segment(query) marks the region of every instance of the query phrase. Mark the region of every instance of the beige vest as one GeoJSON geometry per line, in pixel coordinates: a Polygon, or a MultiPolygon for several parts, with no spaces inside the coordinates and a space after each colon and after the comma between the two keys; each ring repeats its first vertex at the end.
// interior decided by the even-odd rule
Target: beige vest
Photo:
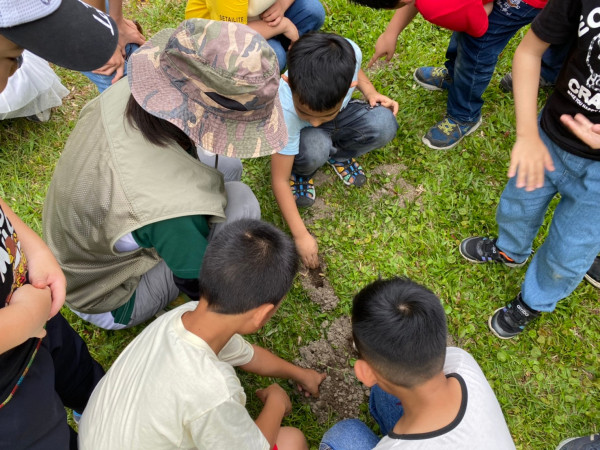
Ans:
{"type": "Polygon", "coordinates": [[[211,222],[224,221],[226,201],[223,178],[219,172],[190,156],[176,144],[161,147],[151,144],[135,129],[130,126],[123,115],[130,93],[126,77],[85,106],[75,128],[71,134],[53,175],[43,210],[43,226],[44,238],[60,264],[67,278],[67,304],[75,310],[86,313],[99,313],[113,310],[124,304],[133,295],[141,276],[157,264],[160,259],[155,250],[141,248],[131,252],[121,253],[114,251],[114,245],[119,238],[145,225],[172,218],[190,215],[207,215],[211,222]]]}

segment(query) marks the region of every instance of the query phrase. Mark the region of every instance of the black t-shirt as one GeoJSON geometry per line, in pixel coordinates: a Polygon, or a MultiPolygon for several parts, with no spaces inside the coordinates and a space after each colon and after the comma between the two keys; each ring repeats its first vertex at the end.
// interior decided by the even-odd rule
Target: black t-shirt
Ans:
{"type": "MultiPolygon", "coordinates": [[[[0,308],[7,307],[15,289],[27,283],[27,266],[25,257],[20,248],[16,233],[0,207],[0,308]]],[[[40,339],[32,338],[22,344],[1,354],[0,355],[0,405],[4,402],[10,394],[26,367],[40,339]]]]}
{"type": "Polygon", "coordinates": [[[576,38],[557,80],[555,90],[546,103],[541,120],[541,127],[556,144],[569,153],[592,160],[600,160],[600,150],[592,149],[573,134],[560,122],[560,115],[565,114],[573,115],[581,113],[594,123],[600,123],[600,0],[550,0],[533,22],[531,28],[540,39],[551,44],[567,44],[576,38]]]}

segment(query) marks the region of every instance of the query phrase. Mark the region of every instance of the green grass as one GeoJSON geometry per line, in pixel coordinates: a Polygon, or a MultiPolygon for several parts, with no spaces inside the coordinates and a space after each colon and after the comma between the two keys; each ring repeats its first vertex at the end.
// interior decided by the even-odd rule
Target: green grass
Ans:
{"type": "MultiPolygon", "coordinates": [[[[497,396],[519,449],[551,449],[564,437],[599,431],[600,415],[599,348],[600,336],[598,292],[585,283],[518,338],[509,342],[496,339],[485,325],[489,314],[516,294],[526,270],[466,264],[458,252],[459,240],[474,234],[495,234],[495,208],[504,185],[514,133],[513,99],[498,89],[498,80],[510,67],[512,54],[522,33],[518,34],[503,53],[485,98],[482,128],[451,151],[435,152],[422,145],[419,138],[444,115],[446,94],[421,90],[412,79],[412,70],[422,65],[441,65],[450,34],[418,18],[401,35],[396,56],[390,64],[368,73],[378,90],[400,102],[398,135],[392,143],[361,158],[362,165],[372,176],[363,189],[348,189],[338,182],[330,169],[323,169],[333,182],[317,187],[317,193],[335,213],[316,221],[310,230],[318,237],[322,257],[328,266],[326,274],[341,301],[335,311],[325,315],[309,299],[298,281],[274,319],[250,339],[291,360],[299,356],[298,346],[322,337],[321,323],[349,313],[352,296],[361,287],[380,276],[406,275],[429,287],[441,297],[448,315],[449,330],[457,342],[478,360],[497,396]],[[371,174],[381,164],[402,164],[401,178],[423,192],[402,208],[393,194],[373,200],[373,194],[390,180],[371,174]]],[[[34,124],[24,120],[0,121],[0,167],[2,179],[0,194],[28,224],[40,233],[43,202],[52,171],[81,107],[97,93],[80,74],[58,69],[64,83],[73,92],[48,124],[34,124]]],[[[365,63],[371,57],[376,39],[393,13],[378,12],[349,4],[346,0],[327,0],[323,2],[328,14],[324,29],[352,38],[363,50],[365,63]]],[[[107,369],[125,346],[144,326],[125,331],[107,332],[85,323],[64,308],[63,313],[88,342],[91,352],[107,369]]],[[[163,27],[174,27],[183,16],[184,1],[150,0],[143,7],[129,6],[129,15],[138,18],[148,37],[163,27]]],[[[245,162],[245,179],[260,200],[264,219],[286,229],[270,189],[268,159],[245,162]]],[[[302,428],[314,448],[325,430],[336,421],[319,426],[306,405],[295,402],[294,414],[285,422],[302,428]]],[[[253,391],[272,382],[256,376],[241,375],[248,397],[248,409],[255,415],[262,406],[253,391]]],[[[535,242],[536,248],[543,240],[549,219],[535,242]]],[[[310,218],[311,210],[302,214],[310,218]]]]}

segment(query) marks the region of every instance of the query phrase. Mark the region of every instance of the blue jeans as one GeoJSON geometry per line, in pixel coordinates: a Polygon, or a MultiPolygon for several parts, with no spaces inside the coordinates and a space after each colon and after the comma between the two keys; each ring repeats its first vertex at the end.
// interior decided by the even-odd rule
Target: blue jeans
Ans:
{"type": "Polygon", "coordinates": [[[541,10],[530,6],[523,1],[517,2],[506,0],[496,0],[492,11],[489,17],[489,26],[487,31],[483,36],[476,38],[464,33],[453,33],[446,54],[446,67],[453,81],[448,88],[447,114],[450,118],[462,122],[474,122],[480,119],[483,102],[482,96],[492,77],[499,56],[509,41],[520,28],[530,23],[541,10]]]}
{"type": "MultiPolygon", "coordinates": [[[[319,0],[295,0],[284,14],[296,26],[300,36],[310,31],[315,31],[320,29],[324,22],[325,18],[325,11],[319,0]]],[[[282,35],[266,40],[275,52],[278,59],[280,73],[283,72],[287,61],[287,52],[290,42],[285,36],[282,35]]]]}
{"type": "Polygon", "coordinates": [[[389,109],[381,106],[372,107],[367,103],[355,100],[351,100],[345,108],[341,110],[334,120],[325,123],[317,127],[307,127],[301,130],[299,149],[299,154],[295,157],[292,172],[303,177],[310,177],[331,158],[341,162],[357,157],[377,148],[383,147],[395,137],[398,126],[396,119],[389,109]]]}
{"type": "MultiPolygon", "coordinates": [[[[337,423],[324,434],[320,444],[320,450],[369,450],[375,447],[380,439],[377,435],[362,422],[357,419],[349,419],[337,423]]],[[[398,399],[375,385],[372,387],[369,402],[370,413],[377,422],[380,428],[382,435],[386,435],[392,430],[394,426],[403,414],[403,408],[398,399]]]]}
{"type": "Polygon", "coordinates": [[[540,128],[540,136],[550,152],[555,168],[553,172],[546,171],[543,187],[531,192],[516,188],[515,176],[509,180],[498,205],[496,216],[499,231],[496,245],[510,257],[517,261],[523,261],[530,255],[533,241],[543,223],[546,211],[551,200],[558,193],[562,196],[555,210],[547,237],[532,259],[521,287],[523,301],[535,311],[553,312],[558,301],[568,296],[578,285],[600,251],[600,240],[598,236],[598,224],[600,220],[600,207],[597,202],[600,195],[600,162],[582,158],[562,150],[540,128]]]}
{"type": "MultiPolygon", "coordinates": [[[[81,72],[96,85],[100,93],[101,93],[109,87],[111,86],[114,77],[114,73],[110,75],[103,75],[94,73],[90,71],[91,72],[81,72]]],[[[127,74],[127,62],[130,55],[136,51],[140,47],[136,44],[127,44],[125,48],[126,52],[126,63],[124,69],[124,76],[128,75],[127,74]]]]}

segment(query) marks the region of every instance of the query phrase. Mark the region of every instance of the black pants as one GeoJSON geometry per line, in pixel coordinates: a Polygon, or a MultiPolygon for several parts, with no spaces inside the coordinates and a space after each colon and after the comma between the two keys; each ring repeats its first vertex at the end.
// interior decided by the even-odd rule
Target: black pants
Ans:
{"type": "Polygon", "coordinates": [[[47,334],[25,378],[13,397],[0,411],[0,450],[33,449],[48,450],[77,449],[77,434],[68,426],[64,406],[82,412],[95,386],[104,374],[104,370],[90,355],[84,341],[61,315],[57,315],[47,323],[47,334]]]}

